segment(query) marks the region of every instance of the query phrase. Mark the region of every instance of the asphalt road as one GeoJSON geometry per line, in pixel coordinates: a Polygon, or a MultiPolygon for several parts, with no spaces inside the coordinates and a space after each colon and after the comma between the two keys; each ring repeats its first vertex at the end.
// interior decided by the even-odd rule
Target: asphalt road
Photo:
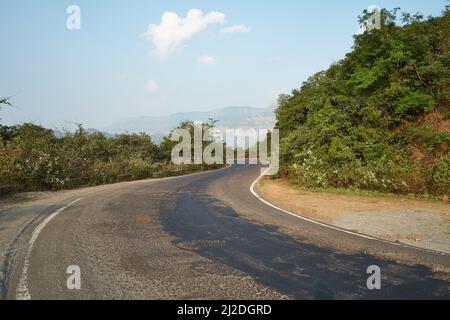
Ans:
{"type": "Polygon", "coordinates": [[[89,188],[55,194],[28,204],[11,205],[0,210],[0,248],[2,252],[0,280],[1,297],[8,299],[24,298],[39,299],[381,299],[450,299],[450,256],[359,237],[296,218],[264,204],[251,193],[249,188],[260,172],[257,166],[236,165],[218,171],[169,179],[150,180],[89,188]],[[366,285],[367,267],[375,264],[381,268],[381,290],[369,290],[366,285]],[[68,290],[66,283],[68,266],[79,266],[81,273],[81,290],[68,290]]]}

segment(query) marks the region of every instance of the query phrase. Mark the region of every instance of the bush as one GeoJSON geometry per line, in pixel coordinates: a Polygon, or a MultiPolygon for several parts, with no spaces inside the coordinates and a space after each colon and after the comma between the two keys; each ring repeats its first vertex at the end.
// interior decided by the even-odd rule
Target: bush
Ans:
{"type": "MultiPolygon", "coordinates": [[[[18,191],[58,190],[83,186],[89,186],[173,175],[178,175],[201,170],[213,169],[220,166],[195,165],[175,166],[170,161],[170,153],[166,149],[170,148],[175,144],[166,138],[166,144],[160,147],[155,144],[147,134],[124,134],[109,138],[100,133],[89,134],[80,126],[74,133],[66,132],[63,137],[57,138],[53,131],[33,124],[24,124],[19,126],[11,127],[0,126],[0,190],[18,191]]],[[[185,127],[190,123],[183,123],[185,127]]]]}
{"type": "Polygon", "coordinates": [[[406,24],[396,25],[398,11],[382,10],[384,24],[378,29],[356,36],[353,50],[342,60],[334,64],[327,70],[315,74],[289,95],[280,95],[277,111],[277,127],[280,131],[281,172],[286,175],[295,183],[314,188],[338,187],[367,189],[401,193],[434,194],[449,193],[450,173],[448,156],[450,133],[446,118],[450,111],[449,97],[450,69],[449,59],[450,15],[448,7],[440,17],[430,17],[425,20],[419,15],[406,19],[406,24]]]}
{"type": "Polygon", "coordinates": [[[438,192],[445,194],[450,194],[450,153],[446,153],[448,154],[434,165],[433,170],[433,181],[436,188],[438,192]]]}

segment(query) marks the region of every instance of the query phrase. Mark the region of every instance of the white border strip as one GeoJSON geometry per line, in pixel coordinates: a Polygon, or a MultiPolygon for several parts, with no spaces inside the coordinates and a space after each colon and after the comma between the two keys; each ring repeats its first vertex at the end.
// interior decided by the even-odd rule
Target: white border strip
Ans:
{"type": "Polygon", "coordinates": [[[443,255],[450,255],[449,253],[430,249],[423,248],[401,243],[395,242],[390,241],[360,233],[354,232],[338,227],[305,217],[291,212],[281,208],[269,202],[261,197],[255,192],[254,188],[259,181],[265,174],[262,174],[254,181],[250,187],[251,193],[259,200],[265,204],[277,210],[300,219],[320,226],[338,231],[354,236],[370,240],[382,242],[388,244],[406,248],[414,249],[430,253],[438,254],[443,255]]]}
{"type": "MultiPolygon", "coordinates": [[[[50,215],[42,222],[36,227],[29,242],[29,246],[24,260],[22,271],[16,291],[16,300],[31,300],[31,295],[29,291],[28,284],[28,273],[30,262],[30,257],[35,243],[41,232],[46,226],[50,221],[63,211],[74,204],[83,198],[79,198],[70,203],[54,212],[50,215]]],[[[152,179],[140,180],[138,181],[157,181],[182,178],[192,176],[199,175],[216,172],[224,170],[231,168],[231,164],[229,164],[224,167],[219,169],[214,170],[210,170],[183,175],[177,176],[168,177],[152,179]]]]}
{"type": "Polygon", "coordinates": [[[41,232],[46,226],[49,222],[63,211],[77,202],[81,200],[81,198],[78,198],[67,205],[57,210],[50,215],[35,228],[32,234],[31,238],[29,242],[29,246],[24,260],[22,272],[16,291],[16,300],[31,300],[31,297],[28,286],[28,273],[30,262],[30,257],[35,243],[39,236],[41,232]]]}

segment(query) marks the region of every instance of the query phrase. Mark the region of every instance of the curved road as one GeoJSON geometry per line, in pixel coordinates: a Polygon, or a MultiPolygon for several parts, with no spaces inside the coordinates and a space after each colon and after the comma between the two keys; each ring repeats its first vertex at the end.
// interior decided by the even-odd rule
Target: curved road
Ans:
{"type": "Polygon", "coordinates": [[[450,256],[358,237],[293,217],[262,203],[250,191],[250,186],[260,173],[258,166],[234,165],[226,169],[200,174],[174,178],[123,183],[58,193],[26,205],[13,205],[0,211],[0,249],[4,250],[0,287],[2,298],[61,299],[326,299],[370,299],[391,298],[414,299],[450,298],[450,256]],[[368,290],[366,268],[374,264],[381,268],[381,290],[368,290]],[[68,265],[81,267],[81,290],[69,290],[66,285],[68,265]]]}

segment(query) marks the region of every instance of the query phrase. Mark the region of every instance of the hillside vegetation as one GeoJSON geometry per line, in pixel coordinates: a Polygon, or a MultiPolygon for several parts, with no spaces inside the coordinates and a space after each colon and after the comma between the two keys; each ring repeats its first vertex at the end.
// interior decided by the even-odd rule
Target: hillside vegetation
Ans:
{"type": "MultiPolygon", "coordinates": [[[[315,74],[290,94],[280,96],[277,117],[277,126],[280,130],[281,140],[282,173],[299,185],[316,188],[330,187],[367,189],[387,192],[443,195],[450,194],[450,157],[449,148],[450,126],[450,56],[449,52],[450,32],[450,14],[448,6],[440,16],[425,18],[419,14],[400,13],[398,9],[392,11],[382,10],[382,28],[369,31],[355,37],[353,49],[345,58],[334,64],[327,70],[315,74]]],[[[360,19],[361,24],[367,22],[369,18],[366,11],[360,19]]]]}
{"type": "MultiPolygon", "coordinates": [[[[21,191],[56,190],[143,179],[171,176],[221,167],[217,165],[174,165],[171,161],[171,150],[177,143],[166,137],[160,145],[156,145],[148,134],[123,134],[112,137],[107,137],[101,133],[89,133],[80,126],[75,132],[66,132],[62,137],[58,137],[53,131],[34,124],[26,123],[21,125],[10,127],[0,125],[0,194],[21,191]]],[[[182,122],[178,127],[190,130],[193,136],[194,124],[190,122],[182,122]]],[[[204,124],[205,130],[211,127],[214,123],[204,124]]]]}

